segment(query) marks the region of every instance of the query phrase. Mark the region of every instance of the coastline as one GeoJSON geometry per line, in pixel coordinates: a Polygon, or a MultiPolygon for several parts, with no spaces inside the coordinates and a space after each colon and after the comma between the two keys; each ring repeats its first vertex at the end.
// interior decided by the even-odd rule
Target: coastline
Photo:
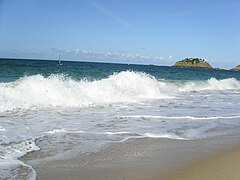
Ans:
{"type": "Polygon", "coordinates": [[[141,179],[145,180],[170,179],[205,179],[201,177],[213,179],[233,179],[240,176],[238,169],[240,166],[240,150],[239,137],[221,137],[216,138],[199,140],[180,140],[158,139],[151,138],[133,139],[127,140],[126,142],[114,143],[106,147],[98,152],[66,158],[66,159],[42,162],[35,160],[40,152],[31,153],[22,159],[26,162],[33,166],[37,173],[37,179],[86,179],[90,180],[97,179],[103,179],[107,180],[114,179],[118,180],[127,179],[133,180],[141,179]],[[236,154],[237,158],[233,158],[236,154]]]}

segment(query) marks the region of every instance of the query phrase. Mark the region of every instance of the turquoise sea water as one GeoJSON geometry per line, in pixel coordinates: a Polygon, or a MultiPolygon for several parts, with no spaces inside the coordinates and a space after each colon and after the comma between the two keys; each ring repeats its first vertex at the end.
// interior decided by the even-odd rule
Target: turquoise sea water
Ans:
{"type": "Polygon", "coordinates": [[[61,66],[57,61],[20,60],[0,59],[0,177],[16,179],[36,179],[36,172],[32,167],[17,159],[33,151],[40,151],[39,158],[31,161],[42,161],[67,157],[97,151],[112,143],[121,142],[131,138],[163,138],[183,140],[191,140],[225,136],[240,136],[240,72],[235,71],[183,68],[146,65],[116,64],[63,61],[61,66]]]}

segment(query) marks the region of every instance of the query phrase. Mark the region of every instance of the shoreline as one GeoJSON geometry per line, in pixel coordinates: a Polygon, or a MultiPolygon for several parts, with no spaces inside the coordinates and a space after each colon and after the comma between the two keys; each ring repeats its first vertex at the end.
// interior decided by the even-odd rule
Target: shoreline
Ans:
{"type": "MultiPolygon", "coordinates": [[[[170,179],[202,179],[202,173],[207,177],[214,179],[211,168],[215,167],[215,163],[226,162],[229,160],[235,160],[230,157],[233,153],[239,155],[238,160],[240,159],[240,148],[239,137],[235,137],[221,138],[217,138],[198,140],[180,140],[158,139],[151,138],[133,139],[128,140],[125,142],[114,143],[97,152],[68,158],[60,160],[55,160],[39,163],[39,161],[35,160],[40,152],[31,153],[22,159],[28,164],[32,165],[37,173],[37,179],[86,179],[91,180],[96,179],[103,180],[114,179],[118,180],[127,179],[133,180],[141,179],[145,180],[170,179]],[[208,171],[203,171],[204,167],[208,169],[208,171]],[[205,165],[210,163],[210,167],[205,165]]],[[[236,160],[234,166],[236,167],[240,167],[240,161],[236,160]]],[[[216,172],[221,171],[221,167],[216,166],[216,172]]],[[[240,173],[235,170],[235,176],[240,177],[240,173]]],[[[228,169],[232,169],[232,164],[228,163],[228,169]]],[[[230,175],[229,172],[226,176],[230,175]]]]}

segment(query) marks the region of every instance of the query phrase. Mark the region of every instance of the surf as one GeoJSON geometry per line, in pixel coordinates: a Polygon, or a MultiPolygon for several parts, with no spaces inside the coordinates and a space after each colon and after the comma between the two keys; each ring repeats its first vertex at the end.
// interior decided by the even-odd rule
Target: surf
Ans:
{"type": "Polygon", "coordinates": [[[120,71],[122,72],[115,73],[106,78],[98,80],[89,81],[85,79],[77,80],[62,74],[53,74],[47,77],[40,74],[36,75],[22,77],[15,81],[6,83],[0,83],[0,111],[6,111],[20,109],[42,108],[57,107],[70,107],[79,108],[88,107],[103,106],[118,103],[137,103],[151,100],[175,98],[182,93],[208,91],[221,91],[230,90],[239,92],[240,88],[240,82],[233,78],[219,80],[212,78],[206,81],[183,81],[185,82],[178,81],[169,81],[161,79],[160,80],[146,73],[133,71],[120,71]]]}

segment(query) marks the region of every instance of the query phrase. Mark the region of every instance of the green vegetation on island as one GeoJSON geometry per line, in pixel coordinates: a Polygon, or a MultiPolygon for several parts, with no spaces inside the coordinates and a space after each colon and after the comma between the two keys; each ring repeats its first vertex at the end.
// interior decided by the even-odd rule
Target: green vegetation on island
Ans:
{"type": "Polygon", "coordinates": [[[180,67],[184,67],[199,68],[207,68],[212,69],[212,67],[208,62],[203,59],[197,58],[186,58],[180,61],[176,62],[174,66],[180,67]]]}

